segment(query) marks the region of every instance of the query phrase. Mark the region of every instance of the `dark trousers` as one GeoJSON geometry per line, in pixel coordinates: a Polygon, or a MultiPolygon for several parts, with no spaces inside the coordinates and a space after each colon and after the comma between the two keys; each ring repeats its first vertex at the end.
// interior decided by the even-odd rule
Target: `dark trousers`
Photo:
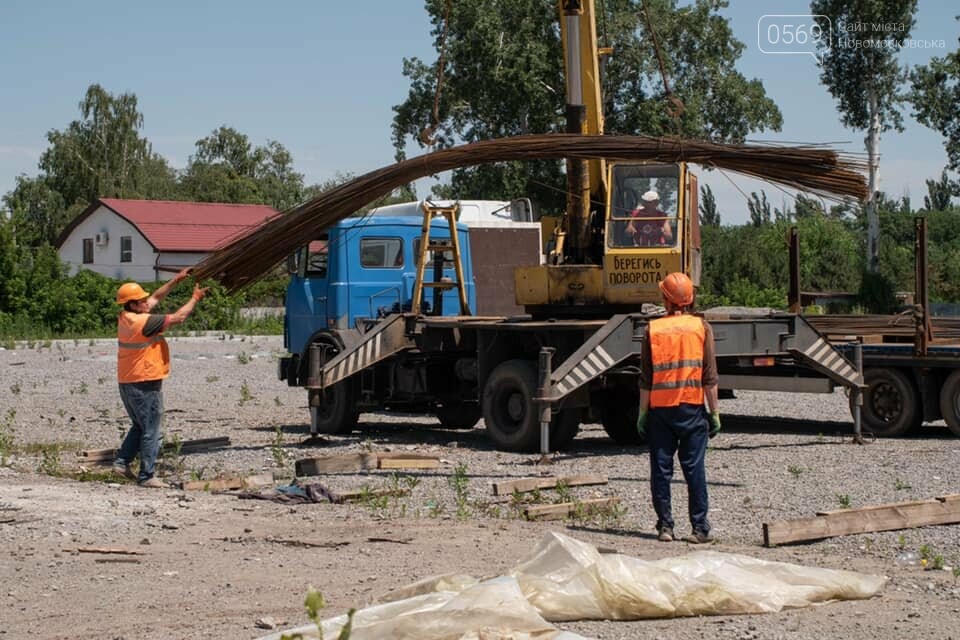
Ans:
{"type": "Polygon", "coordinates": [[[120,396],[132,423],[123,440],[114,464],[120,466],[129,465],[139,453],[140,459],[138,481],[143,482],[153,477],[162,439],[163,405],[162,380],[135,383],[119,383],[120,396]]]}
{"type": "Polygon", "coordinates": [[[676,407],[652,408],[649,413],[647,436],[650,454],[650,475],[652,502],[658,519],[657,529],[674,527],[671,500],[671,484],[674,466],[674,456],[677,455],[688,489],[689,498],[688,507],[689,517],[693,530],[709,534],[707,482],[705,471],[705,455],[708,439],[708,417],[704,405],[682,404],[676,407]]]}

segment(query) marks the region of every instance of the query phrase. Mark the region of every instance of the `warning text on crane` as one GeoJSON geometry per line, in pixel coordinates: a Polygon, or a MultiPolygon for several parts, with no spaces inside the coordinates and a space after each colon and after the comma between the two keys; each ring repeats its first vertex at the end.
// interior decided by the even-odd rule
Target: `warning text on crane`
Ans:
{"type": "Polygon", "coordinates": [[[612,268],[607,270],[607,286],[656,286],[669,272],[660,258],[654,257],[628,256],[613,256],[612,268]]]}

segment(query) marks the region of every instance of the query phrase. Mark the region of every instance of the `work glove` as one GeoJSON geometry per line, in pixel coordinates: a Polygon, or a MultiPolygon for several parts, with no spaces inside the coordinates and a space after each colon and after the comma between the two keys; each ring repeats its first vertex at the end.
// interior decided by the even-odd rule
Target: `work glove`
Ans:
{"type": "Polygon", "coordinates": [[[711,439],[717,435],[721,430],[721,423],[719,411],[715,411],[710,413],[709,420],[710,425],[709,430],[709,438],[711,439]]]}
{"type": "Polygon", "coordinates": [[[646,438],[646,428],[648,413],[646,410],[639,410],[638,417],[636,426],[638,435],[642,438],[646,438]]]}

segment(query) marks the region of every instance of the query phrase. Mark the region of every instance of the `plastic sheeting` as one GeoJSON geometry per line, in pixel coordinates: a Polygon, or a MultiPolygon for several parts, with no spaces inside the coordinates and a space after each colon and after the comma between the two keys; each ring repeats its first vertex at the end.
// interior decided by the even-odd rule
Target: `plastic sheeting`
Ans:
{"type": "MultiPolygon", "coordinates": [[[[601,554],[594,546],[555,532],[547,533],[529,557],[504,576],[481,582],[461,574],[428,578],[388,594],[386,602],[355,612],[350,639],[413,638],[428,640],[585,640],[580,636],[559,630],[549,622],[591,619],[622,620],[701,615],[723,615],[771,612],[835,600],[869,598],[881,592],[887,578],[854,572],[806,567],[787,563],[766,561],[742,555],[701,550],[681,557],[647,561],[622,554],[601,554]]],[[[323,638],[335,638],[348,618],[340,616],[323,622],[323,638]]],[[[283,633],[301,633],[306,637],[316,637],[316,626],[306,625],[283,633]]],[[[280,640],[281,632],[260,640],[280,640]]]]}

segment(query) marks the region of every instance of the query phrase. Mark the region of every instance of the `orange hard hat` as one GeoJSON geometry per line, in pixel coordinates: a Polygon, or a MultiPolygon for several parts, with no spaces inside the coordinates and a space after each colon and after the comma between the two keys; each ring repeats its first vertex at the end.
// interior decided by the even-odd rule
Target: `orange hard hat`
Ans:
{"type": "Polygon", "coordinates": [[[122,305],[131,301],[142,300],[148,298],[150,294],[145,291],[140,284],[133,282],[129,282],[120,286],[117,292],[116,303],[122,305]]]}
{"type": "Polygon", "coordinates": [[[682,307],[688,306],[693,303],[694,295],[694,290],[693,283],[687,275],[681,272],[674,272],[667,275],[658,285],[665,299],[677,306],[682,307]]]}

